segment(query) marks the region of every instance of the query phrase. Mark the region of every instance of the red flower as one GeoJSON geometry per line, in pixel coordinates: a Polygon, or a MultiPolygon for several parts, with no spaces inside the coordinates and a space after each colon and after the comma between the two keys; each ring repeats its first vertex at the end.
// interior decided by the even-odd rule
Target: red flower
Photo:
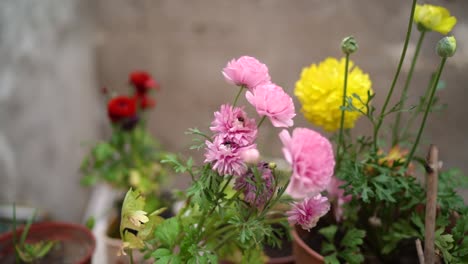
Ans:
{"type": "Polygon", "coordinates": [[[140,95],[142,96],[136,95],[136,99],[138,102],[140,108],[144,110],[152,108],[154,108],[156,104],[156,101],[152,98],[146,95],[140,95]]]}
{"type": "Polygon", "coordinates": [[[137,107],[136,106],[136,102],[135,98],[131,98],[126,96],[119,96],[111,99],[108,103],[108,115],[112,122],[118,122],[122,120],[122,119],[131,118],[136,116],[137,107]]]}
{"type": "Polygon", "coordinates": [[[135,87],[136,91],[139,95],[143,95],[147,93],[149,89],[158,89],[158,85],[151,75],[144,71],[135,71],[130,74],[129,78],[129,82],[135,87]]]}

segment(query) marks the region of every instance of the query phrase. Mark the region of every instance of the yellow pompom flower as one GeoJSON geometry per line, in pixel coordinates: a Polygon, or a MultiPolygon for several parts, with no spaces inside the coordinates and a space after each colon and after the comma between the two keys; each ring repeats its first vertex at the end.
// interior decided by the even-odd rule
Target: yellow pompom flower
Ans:
{"type": "Polygon", "coordinates": [[[457,20],[454,16],[450,16],[450,12],[445,8],[438,6],[431,5],[427,4],[421,5],[417,4],[415,9],[414,18],[414,22],[423,27],[424,29],[429,30],[436,31],[444,35],[451,31],[456,24],[457,20]]]}
{"type": "MultiPolygon", "coordinates": [[[[302,111],[306,119],[312,123],[323,128],[329,132],[336,131],[340,126],[340,121],[342,112],[340,108],[342,104],[343,94],[345,59],[338,60],[334,58],[327,58],[318,65],[313,64],[309,67],[302,69],[301,78],[296,82],[295,93],[302,105],[302,111]]],[[[364,103],[368,101],[368,90],[372,95],[371,83],[368,74],[363,73],[361,69],[354,65],[353,61],[349,61],[349,67],[347,89],[347,96],[351,96],[356,93],[364,103]]],[[[344,128],[353,128],[356,121],[362,114],[356,111],[345,111],[344,128]]],[[[355,98],[353,98],[353,105],[365,112],[365,105],[355,98]]]]}

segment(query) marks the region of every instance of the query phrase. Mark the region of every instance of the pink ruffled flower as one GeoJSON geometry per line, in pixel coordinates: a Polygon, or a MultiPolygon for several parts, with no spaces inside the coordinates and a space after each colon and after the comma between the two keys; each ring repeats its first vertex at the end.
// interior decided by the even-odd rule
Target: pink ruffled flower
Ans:
{"type": "Polygon", "coordinates": [[[319,193],[327,188],[334,171],[335,161],[331,144],[328,139],[313,130],[305,128],[297,128],[293,130],[292,138],[287,130],[283,130],[279,135],[283,145],[283,153],[287,162],[291,164],[293,171],[289,185],[286,192],[294,198],[302,198],[319,193]]]}
{"type": "Polygon", "coordinates": [[[267,163],[259,163],[257,167],[258,171],[261,176],[259,178],[261,182],[257,183],[257,177],[255,177],[254,173],[251,169],[244,175],[236,179],[234,187],[235,190],[243,190],[244,200],[248,203],[258,208],[262,208],[265,204],[272,196],[274,191],[273,180],[273,176],[270,168],[269,168],[267,163]],[[257,186],[259,187],[257,190],[257,186]]]}
{"type": "Polygon", "coordinates": [[[330,209],[330,204],[327,198],[320,195],[322,194],[317,194],[316,196],[312,197],[305,198],[302,202],[294,203],[291,210],[287,212],[288,218],[289,223],[294,225],[299,224],[305,230],[310,231],[311,228],[315,227],[319,219],[327,213],[330,209]]]}
{"type": "Polygon", "coordinates": [[[340,222],[343,216],[343,205],[351,201],[353,196],[349,195],[344,195],[344,191],[340,186],[344,185],[345,182],[340,180],[336,177],[332,177],[331,181],[327,188],[328,197],[332,203],[333,212],[336,220],[338,222],[340,222]]]}
{"type": "Polygon", "coordinates": [[[221,136],[216,136],[212,142],[208,141],[205,142],[206,146],[205,163],[212,163],[212,169],[218,172],[222,176],[226,175],[230,175],[241,176],[247,172],[247,167],[244,161],[241,156],[244,151],[251,149],[256,148],[256,145],[254,144],[247,146],[241,147],[235,143],[226,140],[221,136]]]}
{"type": "Polygon", "coordinates": [[[255,141],[257,133],[257,127],[254,119],[249,119],[244,111],[242,107],[233,107],[230,105],[226,104],[221,106],[220,110],[214,113],[215,118],[212,123],[210,129],[214,132],[220,134],[226,140],[234,142],[242,146],[246,146],[251,144],[255,141]]]}
{"type": "Polygon", "coordinates": [[[296,114],[294,104],[292,98],[288,94],[284,92],[282,88],[274,84],[258,85],[254,91],[249,91],[245,94],[247,99],[256,109],[257,113],[261,116],[267,116],[275,127],[289,127],[293,125],[293,118],[296,114]]]}
{"type": "Polygon", "coordinates": [[[230,83],[238,86],[242,85],[246,87],[250,90],[254,89],[258,85],[270,83],[270,78],[267,66],[259,61],[255,58],[247,56],[243,56],[236,60],[234,59],[229,62],[222,72],[226,81],[230,83]]]}

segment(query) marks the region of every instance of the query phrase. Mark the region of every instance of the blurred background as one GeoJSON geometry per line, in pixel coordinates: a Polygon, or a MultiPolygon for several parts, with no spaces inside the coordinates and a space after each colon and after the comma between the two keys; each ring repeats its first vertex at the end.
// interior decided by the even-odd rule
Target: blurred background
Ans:
{"type": "MultiPolygon", "coordinates": [[[[406,0],[381,1],[369,0],[216,0],[1,0],[0,5],[0,204],[15,202],[45,209],[58,219],[80,221],[89,199],[90,190],[80,186],[79,165],[87,149],[83,144],[106,138],[109,133],[105,101],[100,92],[101,87],[127,92],[129,72],[139,69],[149,71],[160,84],[161,90],[156,96],[158,103],[150,118],[151,132],[169,151],[201,157],[202,153],[189,152],[187,147],[192,139],[183,133],[192,126],[207,131],[213,115],[222,103],[231,102],[238,90],[223,80],[221,70],[230,59],[249,54],[268,65],[273,80],[291,94],[303,68],[331,56],[341,58],[340,43],[344,36],[355,35],[361,49],[351,57],[361,69],[369,73],[377,96],[375,103],[379,108],[390,86],[403,45],[411,2],[406,0]]],[[[422,154],[432,142],[438,145],[445,168],[458,167],[468,173],[468,124],[466,104],[468,97],[468,0],[434,0],[424,2],[446,6],[459,20],[453,31],[458,41],[458,53],[449,60],[442,76],[447,88],[439,92],[441,102],[449,104],[445,111],[431,115],[420,149],[422,154]]],[[[409,102],[415,103],[426,88],[431,73],[436,70],[439,60],[434,47],[442,35],[432,32],[426,36],[413,79],[409,102]]],[[[259,146],[264,156],[281,157],[278,130],[266,125],[261,128],[259,146]]],[[[399,93],[411,62],[407,59],[397,88],[399,93]]],[[[189,182],[185,176],[173,176],[177,187],[182,188],[189,182]]],[[[295,120],[297,126],[312,127],[299,112],[295,120]]],[[[409,59],[413,54],[418,34],[414,34],[409,47],[409,59]]],[[[369,134],[365,120],[361,118],[357,130],[369,134]]],[[[301,108],[295,98],[296,110],[301,108]]]]}

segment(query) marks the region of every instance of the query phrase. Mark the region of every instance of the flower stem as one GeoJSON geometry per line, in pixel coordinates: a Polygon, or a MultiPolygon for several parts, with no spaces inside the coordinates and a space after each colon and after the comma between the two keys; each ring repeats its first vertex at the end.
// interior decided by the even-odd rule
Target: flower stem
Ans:
{"type": "Polygon", "coordinates": [[[265,223],[269,224],[280,223],[280,222],[288,220],[288,218],[286,217],[280,217],[282,218],[269,219],[265,220],[265,223]]]}
{"type": "Polygon", "coordinates": [[[349,59],[349,54],[346,54],[345,60],[344,79],[343,93],[341,114],[340,127],[337,146],[336,153],[338,160],[337,164],[339,164],[341,159],[341,150],[343,143],[343,135],[345,114],[345,110],[344,108],[346,105],[347,84],[348,77],[349,59]]]}
{"type": "Polygon", "coordinates": [[[261,120],[259,122],[257,126],[257,129],[260,128],[260,127],[266,118],[266,116],[263,116],[261,120]]]}
{"type": "Polygon", "coordinates": [[[133,264],[134,262],[133,256],[133,252],[132,248],[129,252],[129,254],[130,264],[133,264]]]}
{"type": "MultiPolygon", "coordinates": [[[[400,97],[400,105],[399,110],[403,109],[407,98],[407,94],[412,77],[418,57],[425,35],[426,31],[422,30],[420,34],[419,38],[412,61],[411,66],[400,97]]],[[[402,112],[398,111],[393,129],[392,143],[392,147],[399,143],[399,134],[402,112]]]]}
{"type": "Polygon", "coordinates": [[[237,94],[233,103],[233,107],[235,106],[240,96],[240,95],[242,92],[244,88],[244,87],[245,86],[241,85],[238,93],[237,94]]]}
{"type": "Polygon", "coordinates": [[[373,141],[374,147],[374,152],[377,153],[378,147],[378,134],[381,126],[383,122],[385,112],[391,98],[397,81],[401,70],[406,53],[409,41],[411,34],[415,8],[417,0],[413,0],[410,18],[408,24],[407,32],[403,49],[401,55],[398,67],[396,72],[390,89],[388,93],[383,107],[380,113],[378,122],[374,129],[373,141]]]}
{"type": "Polygon", "coordinates": [[[407,168],[412,159],[420,140],[422,133],[424,129],[427,118],[429,113],[432,106],[433,101],[436,89],[438,83],[444,66],[447,59],[448,58],[442,58],[434,83],[432,84],[430,96],[425,110],[421,125],[418,132],[415,142],[407,159],[405,163],[404,168],[407,168]]]}

